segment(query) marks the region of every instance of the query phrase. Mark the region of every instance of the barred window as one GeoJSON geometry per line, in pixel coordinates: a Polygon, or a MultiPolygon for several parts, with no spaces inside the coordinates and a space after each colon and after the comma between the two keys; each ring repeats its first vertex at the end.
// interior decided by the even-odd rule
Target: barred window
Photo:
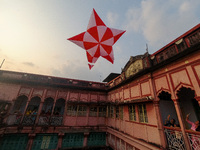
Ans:
{"type": "Polygon", "coordinates": [[[87,112],[87,107],[82,105],[79,105],[78,108],[78,116],[86,116],[87,112]]]}
{"type": "Polygon", "coordinates": [[[116,119],[119,119],[119,106],[116,106],[116,119]]]}
{"type": "Polygon", "coordinates": [[[123,120],[123,106],[116,106],[116,119],[119,119],[123,120]]]}
{"type": "Polygon", "coordinates": [[[130,105],[128,106],[129,114],[129,120],[134,121],[136,121],[136,114],[135,109],[135,105],[130,105]]]}
{"type": "Polygon", "coordinates": [[[106,117],[106,106],[100,106],[99,109],[99,117],[106,117]]]}
{"type": "Polygon", "coordinates": [[[138,104],[139,117],[139,121],[143,123],[148,123],[147,113],[146,109],[146,105],[144,104],[140,104],[139,106],[138,104]]]}
{"type": "Polygon", "coordinates": [[[119,116],[122,121],[123,119],[123,106],[120,106],[119,109],[119,116]]]}
{"type": "Polygon", "coordinates": [[[110,106],[108,107],[109,111],[108,109],[109,113],[109,117],[111,118],[114,118],[114,106],[110,106]]]}
{"type": "Polygon", "coordinates": [[[94,107],[90,107],[90,109],[89,116],[93,117],[97,117],[97,107],[95,105],[94,107]]]}
{"type": "Polygon", "coordinates": [[[77,112],[77,106],[75,105],[68,105],[67,108],[67,115],[70,116],[76,116],[77,112]]]}

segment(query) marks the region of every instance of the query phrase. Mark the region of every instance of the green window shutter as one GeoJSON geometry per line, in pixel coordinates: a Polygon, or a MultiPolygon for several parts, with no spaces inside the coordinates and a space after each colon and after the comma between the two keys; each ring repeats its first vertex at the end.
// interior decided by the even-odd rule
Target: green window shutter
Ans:
{"type": "Polygon", "coordinates": [[[56,149],[58,142],[58,136],[56,135],[55,135],[51,136],[51,137],[48,149],[56,149]]]}
{"type": "Polygon", "coordinates": [[[90,146],[105,146],[106,144],[106,133],[104,132],[99,133],[101,132],[91,132],[88,137],[88,141],[87,145],[90,146]]]}
{"type": "Polygon", "coordinates": [[[4,135],[1,140],[0,143],[0,150],[26,150],[26,148],[28,141],[28,135],[26,134],[6,134],[8,135],[4,135]]]}
{"type": "Polygon", "coordinates": [[[70,148],[79,147],[83,147],[84,134],[82,133],[67,133],[63,138],[62,144],[62,148],[67,148],[72,147],[70,148]]]}
{"type": "Polygon", "coordinates": [[[32,149],[32,150],[45,149],[45,150],[50,149],[56,149],[58,142],[58,135],[56,134],[37,134],[33,142],[32,149]]]}

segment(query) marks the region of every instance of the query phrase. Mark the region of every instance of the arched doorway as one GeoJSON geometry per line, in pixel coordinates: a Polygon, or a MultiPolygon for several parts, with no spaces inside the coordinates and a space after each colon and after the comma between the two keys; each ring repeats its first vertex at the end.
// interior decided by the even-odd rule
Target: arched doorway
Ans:
{"type": "Polygon", "coordinates": [[[175,119],[175,124],[179,124],[178,121],[178,119],[174,104],[173,100],[171,98],[171,94],[167,93],[169,92],[162,91],[158,96],[158,97],[160,100],[160,109],[161,115],[163,122],[163,124],[167,123],[165,122],[168,116],[169,115],[170,115],[170,119],[175,119]]]}
{"type": "Polygon", "coordinates": [[[62,99],[58,99],[56,102],[54,109],[54,115],[63,115],[65,106],[65,100],[61,98],[62,99]]]}
{"type": "Polygon", "coordinates": [[[9,125],[16,125],[20,124],[22,118],[24,113],[28,98],[27,96],[23,95],[21,96],[19,96],[14,103],[14,105],[11,111],[10,110],[10,114],[8,118],[7,123],[9,125]]]}
{"type": "Polygon", "coordinates": [[[180,149],[185,149],[185,145],[183,141],[184,141],[183,136],[180,130],[180,127],[178,118],[174,103],[172,99],[171,98],[171,94],[167,93],[169,92],[162,91],[159,95],[160,103],[160,110],[164,126],[164,130],[166,137],[167,142],[168,144],[168,148],[171,149],[177,150],[180,149]],[[175,119],[175,123],[173,124],[171,120],[175,119]],[[170,117],[167,116],[171,115],[170,116],[170,117]]]}
{"type": "Polygon", "coordinates": [[[26,112],[24,116],[23,123],[21,124],[29,126],[34,125],[37,115],[37,114],[39,107],[41,99],[40,97],[36,96],[37,97],[33,97],[30,101],[27,107],[26,112]]]}
{"type": "Polygon", "coordinates": [[[65,109],[65,100],[61,98],[57,100],[55,104],[53,115],[51,118],[51,125],[56,125],[54,126],[61,125],[62,125],[64,111],[65,109]]]}
{"type": "Polygon", "coordinates": [[[54,101],[54,99],[50,97],[48,98],[46,98],[43,105],[41,114],[40,115],[38,124],[41,125],[49,125],[50,119],[52,112],[54,101]]]}
{"type": "MultiPolygon", "coordinates": [[[[195,97],[195,91],[190,88],[182,87],[177,91],[177,96],[179,100],[180,106],[181,111],[184,119],[185,121],[186,115],[190,113],[190,119],[192,122],[196,122],[195,121],[200,119],[200,108],[198,103],[194,97],[195,97]]],[[[189,128],[188,124],[186,122],[186,128],[189,128]]]]}
{"type": "Polygon", "coordinates": [[[18,112],[22,114],[23,114],[25,109],[28,98],[29,97],[22,95],[24,96],[19,96],[16,100],[14,104],[13,109],[12,108],[11,113],[13,113],[17,111],[18,112]]]}

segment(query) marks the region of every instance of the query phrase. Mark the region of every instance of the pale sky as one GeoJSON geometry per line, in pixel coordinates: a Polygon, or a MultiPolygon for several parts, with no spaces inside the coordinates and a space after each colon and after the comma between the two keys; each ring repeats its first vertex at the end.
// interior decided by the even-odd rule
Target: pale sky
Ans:
{"type": "Polygon", "coordinates": [[[124,0],[126,1],[118,0],[0,0],[0,64],[5,58],[5,61],[1,69],[6,70],[30,73],[69,78],[93,81],[101,81],[107,77],[110,73],[121,73],[121,68],[123,68],[131,56],[143,54],[146,52],[146,42],[148,45],[149,53],[153,53],[161,48],[196,25],[200,23],[200,0],[124,0]],[[114,64],[112,64],[105,59],[100,57],[91,71],[88,67],[85,50],[69,41],[67,39],[80,33],[86,31],[87,27],[93,8],[108,27],[126,31],[116,43],[113,47],[114,55],[114,64]]]}

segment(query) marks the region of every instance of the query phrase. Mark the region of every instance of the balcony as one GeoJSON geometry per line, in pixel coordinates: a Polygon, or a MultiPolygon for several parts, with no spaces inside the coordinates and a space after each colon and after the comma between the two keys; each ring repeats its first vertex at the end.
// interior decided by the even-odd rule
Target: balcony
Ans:
{"type": "MultiPolygon", "coordinates": [[[[184,150],[186,149],[185,142],[183,136],[183,135],[180,128],[176,128],[166,127],[165,128],[164,132],[165,130],[166,137],[168,144],[168,149],[171,150],[184,150]]],[[[191,149],[195,150],[199,150],[200,148],[200,133],[198,132],[193,131],[189,130],[186,130],[186,135],[188,139],[191,149]]]]}
{"type": "Polygon", "coordinates": [[[22,125],[23,126],[34,126],[36,124],[39,126],[58,126],[62,125],[63,117],[63,115],[48,115],[42,114],[38,116],[36,115],[31,115],[33,114],[27,115],[25,113],[24,117],[22,114],[10,114],[7,121],[7,125],[10,126],[22,125]],[[37,124],[36,121],[37,117],[39,118],[37,124]]]}

